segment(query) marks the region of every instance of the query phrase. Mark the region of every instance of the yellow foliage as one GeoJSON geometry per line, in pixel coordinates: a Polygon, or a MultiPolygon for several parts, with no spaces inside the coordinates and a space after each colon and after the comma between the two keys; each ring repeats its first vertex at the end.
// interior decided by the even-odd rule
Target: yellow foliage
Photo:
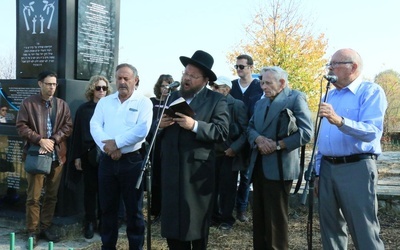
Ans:
{"type": "Polygon", "coordinates": [[[246,27],[247,38],[247,42],[241,41],[227,56],[227,60],[233,64],[236,62],[236,57],[241,54],[247,54],[253,57],[255,65],[255,73],[258,73],[261,68],[265,66],[279,66],[284,69],[289,73],[289,83],[291,88],[300,90],[308,95],[308,103],[311,110],[316,112],[321,95],[321,80],[325,70],[326,59],[323,58],[326,52],[327,44],[324,34],[314,35],[309,29],[306,22],[297,14],[297,7],[291,0],[288,5],[284,5],[285,1],[281,0],[276,0],[271,2],[269,7],[259,8],[251,24],[246,27]]]}

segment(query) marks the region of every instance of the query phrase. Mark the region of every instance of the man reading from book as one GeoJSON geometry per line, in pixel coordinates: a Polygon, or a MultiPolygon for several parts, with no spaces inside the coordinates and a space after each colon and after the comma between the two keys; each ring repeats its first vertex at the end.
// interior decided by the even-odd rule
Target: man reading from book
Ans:
{"type": "Polygon", "coordinates": [[[194,112],[193,116],[189,116],[180,112],[175,112],[176,117],[164,113],[159,127],[163,128],[160,134],[161,139],[162,197],[161,226],[162,230],[161,235],[167,239],[169,249],[206,249],[212,209],[213,192],[215,183],[215,155],[214,146],[216,142],[221,142],[227,138],[229,118],[226,97],[205,87],[209,81],[213,81],[217,79],[211,68],[214,61],[211,55],[203,51],[196,51],[191,58],[181,56],[180,60],[185,67],[182,77],[180,90],[171,94],[169,104],[172,109],[177,105],[170,105],[177,99],[182,98],[178,103],[188,104],[194,112]]]}

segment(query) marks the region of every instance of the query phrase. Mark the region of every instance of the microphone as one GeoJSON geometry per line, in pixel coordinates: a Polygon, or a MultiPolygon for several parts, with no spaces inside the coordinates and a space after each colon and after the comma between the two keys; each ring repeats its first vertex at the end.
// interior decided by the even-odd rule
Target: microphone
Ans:
{"type": "Polygon", "coordinates": [[[332,83],[336,83],[338,79],[337,76],[333,75],[324,75],[323,77],[327,80],[332,83]]]}
{"type": "Polygon", "coordinates": [[[175,81],[173,82],[167,86],[165,87],[168,89],[176,88],[176,87],[180,86],[180,82],[179,81],[175,81]]]}

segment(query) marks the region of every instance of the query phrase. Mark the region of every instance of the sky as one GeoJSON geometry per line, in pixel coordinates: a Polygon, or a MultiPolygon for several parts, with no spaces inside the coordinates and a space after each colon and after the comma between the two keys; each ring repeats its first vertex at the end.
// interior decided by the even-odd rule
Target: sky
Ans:
{"type": "MultiPolygon", "coordinates": [[[[200,1],[188,0],[150,0],[144,1],[120,0],[121,7],[120,12],[119,63],[126,62],[135,66],[138,70],[140,81],[139,91],[149,96],[153,96],[153,87],[160,74],[171,74],[175,80],[180,81],[183,66],[179,60],[180,56],[191,57],[196,50],[203,50],[211,54],[214,58],[213,70],[217,76],[224,75],[232,79],[237,78],[232,72],[233,66],[227,62],[226,54],[239,45],[241,39],[246,39],[244,28],[250,23],[260,5],[260,0],[204,0],[200,1]]],[[[400,73],[400,32],[396,31],[400,20],[398,12],[400,8],[400,0],[338,0],[334,1],[318,0],[301,0],[300,14],[312,23],[312,29],[315,34],[324,33],[328,42],[327,59],[337,50],[343,48],[352,48],[359,52],[364,61],[364,76],[372,80],[377,73],[389,69],[393,69],[400,73]]],[[[2,34],[0,42],[0,56],[15,51],[16,37],[15,0],[0,0],[0,25],[2,34]]]]}

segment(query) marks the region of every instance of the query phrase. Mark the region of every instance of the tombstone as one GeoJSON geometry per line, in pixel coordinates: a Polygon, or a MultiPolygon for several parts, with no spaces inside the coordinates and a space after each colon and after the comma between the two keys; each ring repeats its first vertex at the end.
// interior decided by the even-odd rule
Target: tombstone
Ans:
{"type": "MultiPolygon", "coordinates": [[[[23,99],[31,95],[39,92],[36,78],[39,72],[46,70],[52,70],[57,72],[59,84],[55,95],[68,103],[73,117],[78,106],[86,101],[83,93],[90,77],[94,75],[105,75],[111,82],[118,57],[119,18],[120,0],[16,0],[17,16],[16,80],[0,80],[0,106],[7,108],[7,114],[0,119],[6,123],[0,123],[0,206],[13,206],[15,211],[25,212],[26,175],[21,160],[23,141],[18,135],[15,128],[15,121],[19,107],[23,99]]],[[[60,185],[56,216],[68,216],[81,213],[83,208],[83,185],[79,175],[73,183],[67,180],[67,171],[70,166],[66,165],[64,168],[63,179],[60,185]]]]}

